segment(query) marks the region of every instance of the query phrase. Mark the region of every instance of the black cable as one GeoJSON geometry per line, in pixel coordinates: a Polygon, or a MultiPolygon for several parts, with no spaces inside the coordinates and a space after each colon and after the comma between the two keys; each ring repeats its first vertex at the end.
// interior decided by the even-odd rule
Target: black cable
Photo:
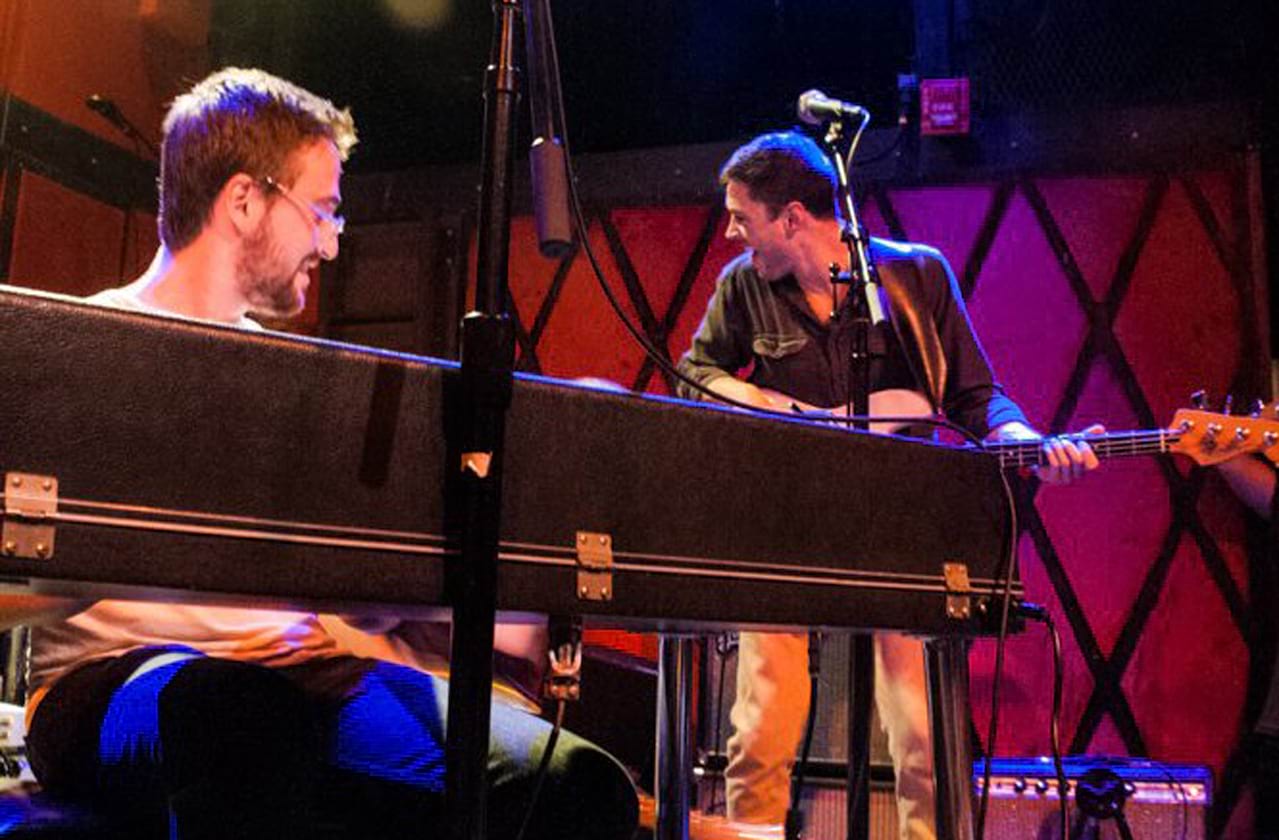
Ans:
{"type": "Polygon", "coordinates": [[[557,700],[557,708],[555,720],[542,755],[535,777],[534,783],[522,822],[516,836],[516,840],[523,840],[535,811],[540,792],[548,774],[549,764],[558,740],[562,727],[566,706],[566,700],[557,700]]]}
{"type": "Polygon", "coordinates": [[[540,792],[548,772],[549,764],[561,731],[567,703],[580,697],[582,653],[582,624],[580,616],[552,614],[547,623],[549,641],[548,650],[549,669],[544,677],[543,696],[556,701],[556,716],[538,767],[529,800],[516,840],[522,840],[534,814],[540,792]]]}
{"type": "Polygon", "coordinates": [[[806,767],[809,760],[814,733],[817,712],[816,701],[820,682],[816,676],[810,676],[810,695],[811,701],[799,761],[792,777],[791,802],[785,817],[784,834],[786,840],[800,840],[803,833],[803,823],[802,801],[806,767]]]}
{"type": "Polygon", "coordinates": [[[1053,675],[1052,708],[1050,720],[1050,737],[1051,755],[1058,785],[1061,838],[1070,837],[1069,807],[1068,803],[1069,783],[1062,758],[1060,728],[1063,691],[1063,667],[1061,637],[1050,612],[1043,606],[1024,601],[1019,607],[1019,614],[1025,618],[1043,623],[1049,633],[1053,655],[1053,675]]]}
{"type": "MultiPolygon", "coordinates": [[[[699,383],[693,383],[677,372],[671,364],[631,321],[624,311],[604,276],[603,271],[590,243],[575,173],[573,169],[571,148],[567,127],[567,121],[562,111],[562,91],[557,42],[552,14],[548,4],[544,21],[550,67],[550,89],[554,91],[549,104],[553,112],[551,117],[558,120],[561,141],[564,149],[564,163],[567,173],[571,209],[577,234],[602,292],[606,300],[623,326],[630,335],[661,370],[691,385],[701,392],[719,398],[699,383]]],[[[726,400],[731,404],[746,408],[752,407],[726,400]]]]}
{"type": "Polygon", "coordinates": [[[1151,759],[1152,763],[1156,766],[1172,786],[1181,802],[1181,828],[1179,834],[1181,840],[1187,840],[1190,816],[1189,811],[1189,794],[1182,780],[1178,778],[1169,766],[1162,762],[1151,759]]]}
{"type": "MultiPolygon", "coordinates": [[[[989,802],[989,789],[991,778],[991,758],[993,754],[997,736],[999,697],[1002,682],[1003,662],[1006,646],[1016,560],[1018,531],[1016,515],[1016,501],[1006,475],[1001,468],[999,472],[1010,514],[1010,524],[1009,547],[1003,577],[1004,587],[1001,602],[1001,617],[996,646],[996,657],[995,672],[992,689],[992,714],[985,763],[983,792],[978,824],[978,840],[984,838],[985,823],[989,802]]],[[[865,115],[849,146],[846,165],[850,168],[863,132],[869,120],[869,115],[865,115]]],[[[967,440],[982,444],[974,435],[965,430],[961,430],[967,440]]],[[[838,156],[838,150],[831,143],[831,153],[838,156]]],[[[862,278],[863,284],[870,282],[870,278],[862,278]]]]}
{"type": "Polygon", "coordinates": [[[867,166],[872,165],[892,155],[901,145],[907,133],[904,128],[899,127],[892,142],[886,146],[886,148],[867,158],[856,162],[859,166],[867,166]]]}
{"type": "Polygon", "coordinates": [[[802,799],[805,773],[810,756],[817,714],[820,671],[820,655],[821,633],[811,630],[808,635],[808,665],[810,684],[810,698],[804,736],[799,759],[791,778],[790,804],[785,816],[784,832],[785,840],[801,840],[803,829],[802,799]]]}
{"type": "MultiPolygon", "coordinates": [[[[561,138],[564,146],[571,208],[577,233],[598,284],[608,303],[627,332],[660,370],[713,400],[761,415],[850,424],[874,420],[881,422],[923,423],[951,430],[980,447],[982,441],[966,429],[943,418],[887,417],[818,418],[798,412],[789,414],[765,409],[725,397],[686,377],[643,335],[626,314],[604,275],[603,270],[591,246],[574,171],[566,121],[560,113],[561,138]]],[[[989,798],[990,756],[994,746],[998,715],[998,699],[1012,598],[1018,531],[1015,498],[1004,471],[999,470],[1008,506],[1011,530],[1001,603],[1001,618],[996,647],[996,665],[992,696],[993,704],[984,778],[985,782],[979,815],[978,838],[983,838],[989,798]]],[[[558,52],[553,23],[548,9],[546,25],[553,82],[558,106],[562,108],[558,52]]]]}
{"type": "MultiPolygon", "coordinates": [[[[726,674],[725,661],[731,647],[726,638],[728,634],[722,634],[715,640],[714,649],[719,657],[719,669],[716,693],[712,700],[714,710],[713,725],[713,741],[715,752],[719,751],[722,733],[722,710],[725,691],[725,682],[726,674]]],[[[712,782],[707,814],[714,814],[718,805],[717,799],[720,788],[720,782],[712,782]]],[[[723,754],[727,755],[726,747],[723,754]]]]}
{"type": "MultiPolygon", "coordinates": [[[[127,198],[125,203],[124,212],[123,229],[117,274],[121,284],[132,279],[132,272],[126,277],[126,270],[128,266],[128,256],[133,236],[134,208],[132,198],[127,198]]],[[[149,151],[154,157],[156,153],[153,147],[149,149],[141,143],[141,138],[131,133],[126,132],[125,136],[132,142],[135,154],[140,154],[144,151],[149,151]]]]}
{"type": "Polygon", "coordinates": [[[1113,818],[1119,833],[1121,840],[1135,840],[1122,809],[1115,814],[1113,818]]]}
{"type": "MultiPolygon", "coordinates": [[[[794,402],[790,413],[776,411],[745,403],[720,394],[682,374],[630,319],[610,286],[590,243],[573,164],[566,120],[563,111],[557,41],[549,3],[546,11],[545,28],[550,66],[552,117],[556,120],[564,150],[564,158],[575,227],[597,283],[610,307],[626,331],[654,364],[666,374],[714,401],[764,416],[773,416],[791,419],[799,418],[815,422],[850,425],[867,422],[925,424],[949,430],[980,447],[982,441],[968,430],[944,418],[934,417],[892,416],[866,417],[852,416],[840,417],[801,411],[794,402]]],[[[1015,510],[1011,490],[1004,479],[1005,491],[1015,523],[1015,510]]],[[[1004,600],[1011,597],[1011,579],[1004,600]]],[[[855,144],[850,150],[850,156],[856,152],[855,144]]]]}
{"type": "Polygon", "coordinates": [[[1063,838],[1069,837],[1069,807],[1068,802],[1069,784],[1064,767],[1061,748],[1061,713],[1063,690],[1063,669],[1061,636],[1050,614],[1044,609],[1043,618],[1051,637],[1053,652],[1053,683],[1052,708],[1050,726],[1050,740],[1053,762],[1057,778],[1060,804],[1060,822],[1063,838]]]}
{"type": "Polygon", "coordinates": [[[548,7],[545,24],[553,92],[551,106],[557,110],[558,125],[563,146],[571,206],[576,231],[597,283],[607,302],[626,331],[660,370],[712,400],[764,416],[774,416],[833,424],[852,424],[872,421],[895,423],[921,423],[948,429],[979,445],[981,441],[961,427],[943,418],[892,417],[837,417],[803,412],[796,408],[789,413],[766,409],[726,397],[689,378],[679,371],[630,319],[608,282],[601,265],[590,243],[573,164],[566,122],[562,113],[558,52],[552,16],[548,7]]]}
{"type": "Polygon", "coordinates": [[[984,758],[982,794],[978,814],[976,839],[983,840],[989,803],[992,768],[991,760],[995,751],[999,711],[999,697],[1002,681],[1003,664],[1011,609],[1013,581],[1016,567],[1018,529],[1016,500],[1005,472],[1001,469],[999,473],[1008,505],[1010,520],[1010,529],[1008,551],[1004,572],[1004,588],[1001,600],[1001,613],[996,645],[995,665],[992,686],[992,699],[991,716],[984,758]]]}

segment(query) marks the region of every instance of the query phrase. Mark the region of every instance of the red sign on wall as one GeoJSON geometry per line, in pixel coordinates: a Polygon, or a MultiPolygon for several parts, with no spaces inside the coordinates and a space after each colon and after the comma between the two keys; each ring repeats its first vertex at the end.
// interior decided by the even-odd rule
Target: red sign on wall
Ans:
{"type": "Polygon", "coordinates": [[[921,118],[921,135],[949,135],[968,134],[970,126],[969,80],[965,78],[946,79],[923,79],[920,86],[921,118]]]}

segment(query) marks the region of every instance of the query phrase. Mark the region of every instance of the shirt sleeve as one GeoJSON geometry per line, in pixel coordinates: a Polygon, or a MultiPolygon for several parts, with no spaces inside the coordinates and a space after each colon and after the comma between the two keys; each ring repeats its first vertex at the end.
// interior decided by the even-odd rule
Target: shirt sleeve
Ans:
{"type": "Polygon", "coordinates": [[[932,250],[923,269],[928,275],[928,288],[937,290],[938,294],[934,315],[948,368],[942,408],[945,415],[979,437],[984,437],[993,429],[1005,423],[1016,421],[1027,423],[1025,415],[1015,402],[1009,398],[995,378],[987,357],[975,334],[956,279],[948,261],[938,252],[932,250]]]}
{"type": "MultiPolygon", "coordinates": [[[[702,321],[693,337],[690,348],[680,359],[677,369],[682,375],[705,387],[717,379],[734,374],[749,364],[752,359],[750,345],[748,319],[737,299],[734,265],[730,265],[720,276],[702,321]]],[[[707,399],[705,395],[683,381],[678,381],[676,387],[677,394],[684,399],[707,399]]]]}

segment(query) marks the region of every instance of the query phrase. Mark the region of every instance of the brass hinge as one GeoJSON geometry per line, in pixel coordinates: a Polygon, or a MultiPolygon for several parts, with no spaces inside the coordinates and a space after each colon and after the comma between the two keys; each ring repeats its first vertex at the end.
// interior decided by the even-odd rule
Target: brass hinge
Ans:
{"type": "Polygon", "coordinates": [[[949,619],[964,620],[971,617],[971,587],[966,564],[951,562],[943,563],[943,572],[946,588],[946,614],[949,619]]]}
{"type": "Polygon", "coordinates": [[[0,550],[7,556],[45,559],[53,556],[55,527],[52,523],[57,511],[58,483],[56,477],[13,472],[4,474],[4,519],[0,542],[0,550]]]}
{"type": "Polygon", "coordinates": [[[576,535],[576,556],[578,569],[576,591],[579,598],[586,600],[604,601],[611,600],[613,595],[612,569],[613,561],[611,536],[604,533],[578,531],[576,535]]]}

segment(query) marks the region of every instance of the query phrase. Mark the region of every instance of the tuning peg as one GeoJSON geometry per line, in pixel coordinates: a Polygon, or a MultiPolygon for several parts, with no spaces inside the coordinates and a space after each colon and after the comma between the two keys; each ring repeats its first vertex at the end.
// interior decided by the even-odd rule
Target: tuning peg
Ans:
{"type": "Polygon", "coordinates": [[[1264,408],[1264,402],[1259,399],[1254,399],[1250,405],[1249,416],[1254,419],[1259,418],[1264,408]]]}
{"type": "Polygon", "coordinates": [[[1224,399],[1221,413],[1228,416],[1232,413],[1233,403],[1233,394],[1227,394],[1224,399]]]}
{"type": "Polygon", "coordinates": [[[1193,408],[1199,410],[1204,409],[1207,403],[1207,392],[1202,389],[1193,392],[1190,396],[1190,402],[1193,408]]]}

